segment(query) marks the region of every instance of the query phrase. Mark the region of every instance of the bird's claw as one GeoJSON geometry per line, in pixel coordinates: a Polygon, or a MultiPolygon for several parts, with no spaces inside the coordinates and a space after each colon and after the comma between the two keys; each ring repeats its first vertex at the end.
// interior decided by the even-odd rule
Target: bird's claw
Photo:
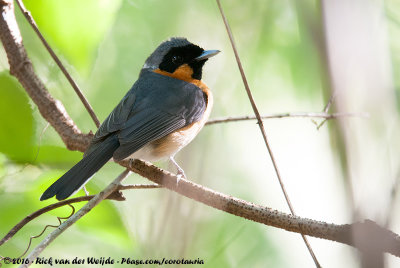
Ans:
{"type": "Polygon", "coordinates": [[[177,187],[179,183],[182,178],[185,179],[186,179],[186,176],[183,170],[178,170],[177,175],[177,180],[176,185],[177,187]]]}
{"type": "Polygon", "coordinates": [[[172,164],[174,164],[177,170],[177,179],[176,186],[178,186],[179,182],[182,178],[186,179],[186,176],[184,171],[176,162],[173,157],[170,157],[170,160],[172,164]]]}

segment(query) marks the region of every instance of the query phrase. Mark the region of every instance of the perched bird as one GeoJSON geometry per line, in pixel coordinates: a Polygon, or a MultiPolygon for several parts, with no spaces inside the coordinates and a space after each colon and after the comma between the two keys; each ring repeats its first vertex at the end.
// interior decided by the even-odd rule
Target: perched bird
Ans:
{"type": "Polygon", "coordinates": [[[201,81],[203,64],[211,57],[217,54],[219,50],[205,50],[183,38],[173,38],[160,44],[157,48],[147,59],[141,71],[138,79],[128,92],[100,126],[81,160],[48,188],[42,195],[40,200],[45,200],[55,196],[59,200],[63,200],[76,192],[104,165],[112,158],[117,162],[126,158],[133,158],[154,161],[169,158],[178,170],[178,176],[185,176],[183,170],[174,160],[175,154],[190,142],[200,131],[209,117],[213,103],[212,93],[206,85],[201,81]]]}

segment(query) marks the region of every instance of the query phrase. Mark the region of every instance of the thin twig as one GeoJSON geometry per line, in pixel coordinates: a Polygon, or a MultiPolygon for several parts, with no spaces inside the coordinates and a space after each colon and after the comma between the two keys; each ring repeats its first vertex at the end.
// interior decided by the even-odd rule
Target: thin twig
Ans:
{"type": "Polygon", "coordinates": [[[39,234],[35,235],[30,237],[28,245],[26,249],[17,259],[21,259],[29,250],[33,239],[38,238],[43,235],[46,230],[51,227],[54,228],[58,228],[62,223],[61,219],[62,220],[64,220],[70,218],[75,212],[75,208],[70,204],[67,205],[70,206],[72,210],[69,216],[63,217],[56,216],[59,223],[58,225],[53,225],[47,224],[39,234]]]}
{"type": "Polygon", "coordinates": [[[28,256],[27,259],[29,260],[28,264],[24,264],[19,267],[26,267],[30,266],[43,250],[56,238],[78,220],[89,212],[97,205],[108,196],[116,190],[117,190],[122,180],[130,174],[130,170],[126,169],[109,185],[101,192],[94,197],[76,213],[74,215],[64,222],[56,229],[47,236],[28,256]]]}
{"type": "Polygon", "coordinates": [[[33,161],[31,162],[36,162],[37,158],[38,158],[41,146],[42,139],[45,132],[50,125],[48,122],[47,122],[45,126],[41,132],[41,134],[40,134],[37,147],[38,147],[36,154],[33,161]]]}
{"type": "MultiPolygon", "coordinates": [[[[65,200],[60,201],[42,208],[34,212],[28,216],[23,219],[10,230],[0,241],[0,246],[7,242],[9,240],[20,230],[27,224],[36,218],[40,216],[45,213],[63,206],[86,201],[90,201],[95,195],[91,195],[87,196],[82,196],[65,200]]],[[[118,191],[124,190],[139,189],[149,189],[162,188],[162,186],[155,184],[135,184],[133,185],[119,185],[116,191],[109,195],[106,199],[117,201],[125,201],[125,198],[118,191]]]]}
{"type": "MultiPolygon", "coordinates": [[[[295,216],[295,212],[285,188],[284,184],[282,179],[273,153],[269,143],[267,137],[263,123],[260,114],[256,105],[247,81],[240,59],[233,36],[233,35],[226,17],[224,13],[221,5],[220,0],[216,0],[226,29],[231,43],[241,76],[249,99],[254,112],[258,122],[259,127],[261,132],[275,170],[279,183],[291,213],[295,216]]],[[[306,237],[302,233],[302,237],[309,252],[315,263],[316,267],[321,267],[306,237]]]]}
{"type": "MultiPolygon", "coordinates": [[[[329,110],[336,96],[336,93],[334,92],[333,91],[330,97],[323,110],[324,113],[328,113],[329,110]]],[[[313,121],[316,125],[317,126],[317,130],[318,130],[329,120],[326,118],[323,120],[319,124],[313,121]]]]}
{"type": "Polygon", "coordinates": [[[323,110],[324,113],[328,113],[329,110],[336,96],[336,93],[334,92],[333,91],[328,101],[323,110]]]}
{"type": "MultiPolygon", "coordinates": [[[[322,118],[328,120],[334,119],[340,117],[361,117],[365,118],[369,116],[367,113],[332,113],[332,114],[321,112],[315,112],[317,113],[309,112],[290,112],[288,113],[283,113],[271,114],[261,115],[260,117],[263,119],[289,118],[322,118]]],[[[221,123],[235,122],[239,121],[254,120],[258,118],[255,116],[246,115],[248,116],[225,117],[213,119],[209,120],[205,125],[211,125],[221,123]]]]}
{"type": "Polygon", "coordinates": [[[63,73],[71,85],[83,104],[94,122],[97,128],[101,125],[93,109],[86,98],[83,94],[79,87],[68,72],[58,57],[45,39],[38,28],[33,18],[30,13],[25,7],[21,0],[16,0],[19,7],[27,20],[32,27],[47,50],[51,56],[63,73]]]}

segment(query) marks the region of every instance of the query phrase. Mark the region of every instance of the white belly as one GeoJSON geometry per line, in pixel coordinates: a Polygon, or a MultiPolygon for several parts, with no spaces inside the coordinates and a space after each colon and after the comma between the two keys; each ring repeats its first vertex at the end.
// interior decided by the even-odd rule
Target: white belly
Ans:
{"type": "Polygon", "coordinates": [[[173,156],[184,147],[192,141],[202,128],[204,125],[203,121],[205,122],[207,120],[202,120],[193,124],[189,127],[186,127],[181,130],[177,131],[166,136],[160,139],[147,144],[139,150],[134,153],[127,158],[132,158],[145,160],[151,162],[169,158],[169,157],[173,156]]]}

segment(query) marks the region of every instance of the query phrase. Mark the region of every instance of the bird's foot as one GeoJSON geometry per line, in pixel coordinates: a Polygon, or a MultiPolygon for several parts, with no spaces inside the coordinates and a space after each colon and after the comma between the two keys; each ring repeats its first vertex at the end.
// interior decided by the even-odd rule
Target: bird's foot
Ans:
{"type": "Polygon", "coordinates": [[[177,187],[179,183],[182,178],[185,179],[186,179],[186,176],[183,170],[181,169],[182,170],[178,170],[177,175],[177,181],[176,185],[177,187]]]}
{"type": "Polygon", "coordinates": [[[171,158],[170,156],[170,160],[174,165],[177,169],[177,179],[176,186],[178,186],[179,182],[182,178],[185,179],[186,179],[186,176],[184,171],[177,163],[172,156],[171,158]]]}

